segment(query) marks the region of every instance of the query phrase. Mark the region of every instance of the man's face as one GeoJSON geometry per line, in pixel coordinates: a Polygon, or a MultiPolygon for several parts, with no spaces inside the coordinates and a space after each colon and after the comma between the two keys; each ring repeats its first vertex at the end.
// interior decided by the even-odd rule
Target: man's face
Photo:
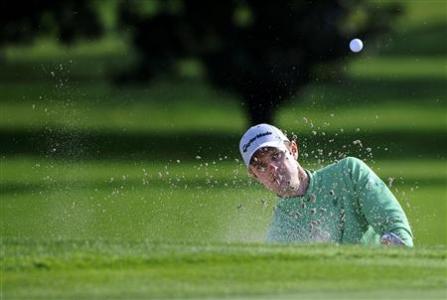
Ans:
{"type": "Polygon", "coordinates": [[[297,148],[296,144],[292,142],[287,151],[269,147],[260,149],[254,154],[249,167],[250,171],[254,177],[268,189],[280,196],[291,196],[295,194],[300,185],[300,180],[298,175],[297,152],[297,148]]]}

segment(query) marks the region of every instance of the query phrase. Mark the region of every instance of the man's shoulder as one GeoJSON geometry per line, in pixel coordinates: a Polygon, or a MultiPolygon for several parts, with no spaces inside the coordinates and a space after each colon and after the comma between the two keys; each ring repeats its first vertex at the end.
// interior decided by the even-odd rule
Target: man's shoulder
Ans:
{"type": "Polygon", "coordinates": [[[355,166],[361,165],[365,165],[365,163],[361,160],[355,157],[347,157],[342,159],[328,165],[316,171],[316,173],[324,174],[325,173],[336,171],[342,171],[348,168],[351,168],[355,166]]]}
{"type": "Polygon", "coordinates": [[[351,180],[354,174],[362,174],[368,170],[367,165],[361,160],[357,158],[353,157],[347,157],[326,166],[314,172],[314,177],[318,179],[319,182],[334,181],[344,180],[342,181],[351,180]]]}
{"type": "Polygon", "coordinates": [[[358,158],[349,156],[345,158],[344,158],[337,162],[337,164],[339,164],[342,166],[350,166],[361,165],[365,165],[364,161],[358,158]]]}

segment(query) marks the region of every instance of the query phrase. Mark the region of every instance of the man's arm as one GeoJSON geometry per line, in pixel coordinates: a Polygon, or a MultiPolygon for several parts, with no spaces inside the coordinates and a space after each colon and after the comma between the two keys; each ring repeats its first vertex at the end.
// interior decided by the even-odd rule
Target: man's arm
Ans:
{"type": "Polygon", "coordinates": [[[354,188],[358,195],[360,209],[367,221],[381,237],[381,243],[385,245],[404,245],[409,247],[413,247],[413,239],[412,234],[408,220],[401,206],[395,197],[383,181],[361,160],[354,158],[348,158],[348,171],[350,173],[354,188]]]}

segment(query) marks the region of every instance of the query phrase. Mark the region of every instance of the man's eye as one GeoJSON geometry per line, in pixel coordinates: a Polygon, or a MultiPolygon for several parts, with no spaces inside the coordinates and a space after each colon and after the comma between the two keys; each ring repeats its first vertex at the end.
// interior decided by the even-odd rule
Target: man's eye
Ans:
{"type": "Polygon", "coordinates": [[[282,153],[277,152],[279,153],[274,153],[272,156],[272,160],[278,160],[280,158],[280,154],[282,153]]]}

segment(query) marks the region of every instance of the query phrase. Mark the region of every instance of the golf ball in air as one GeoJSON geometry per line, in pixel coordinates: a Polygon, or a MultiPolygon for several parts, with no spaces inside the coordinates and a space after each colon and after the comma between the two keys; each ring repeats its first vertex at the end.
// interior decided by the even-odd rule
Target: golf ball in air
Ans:
{"type": "Polygon", "coordinates": [[[349,46],[351,50],[351,51],[355,52],[359,52],[361,51],[363,47],[363,41],[357,38],[350,41],[349,46]]]}

